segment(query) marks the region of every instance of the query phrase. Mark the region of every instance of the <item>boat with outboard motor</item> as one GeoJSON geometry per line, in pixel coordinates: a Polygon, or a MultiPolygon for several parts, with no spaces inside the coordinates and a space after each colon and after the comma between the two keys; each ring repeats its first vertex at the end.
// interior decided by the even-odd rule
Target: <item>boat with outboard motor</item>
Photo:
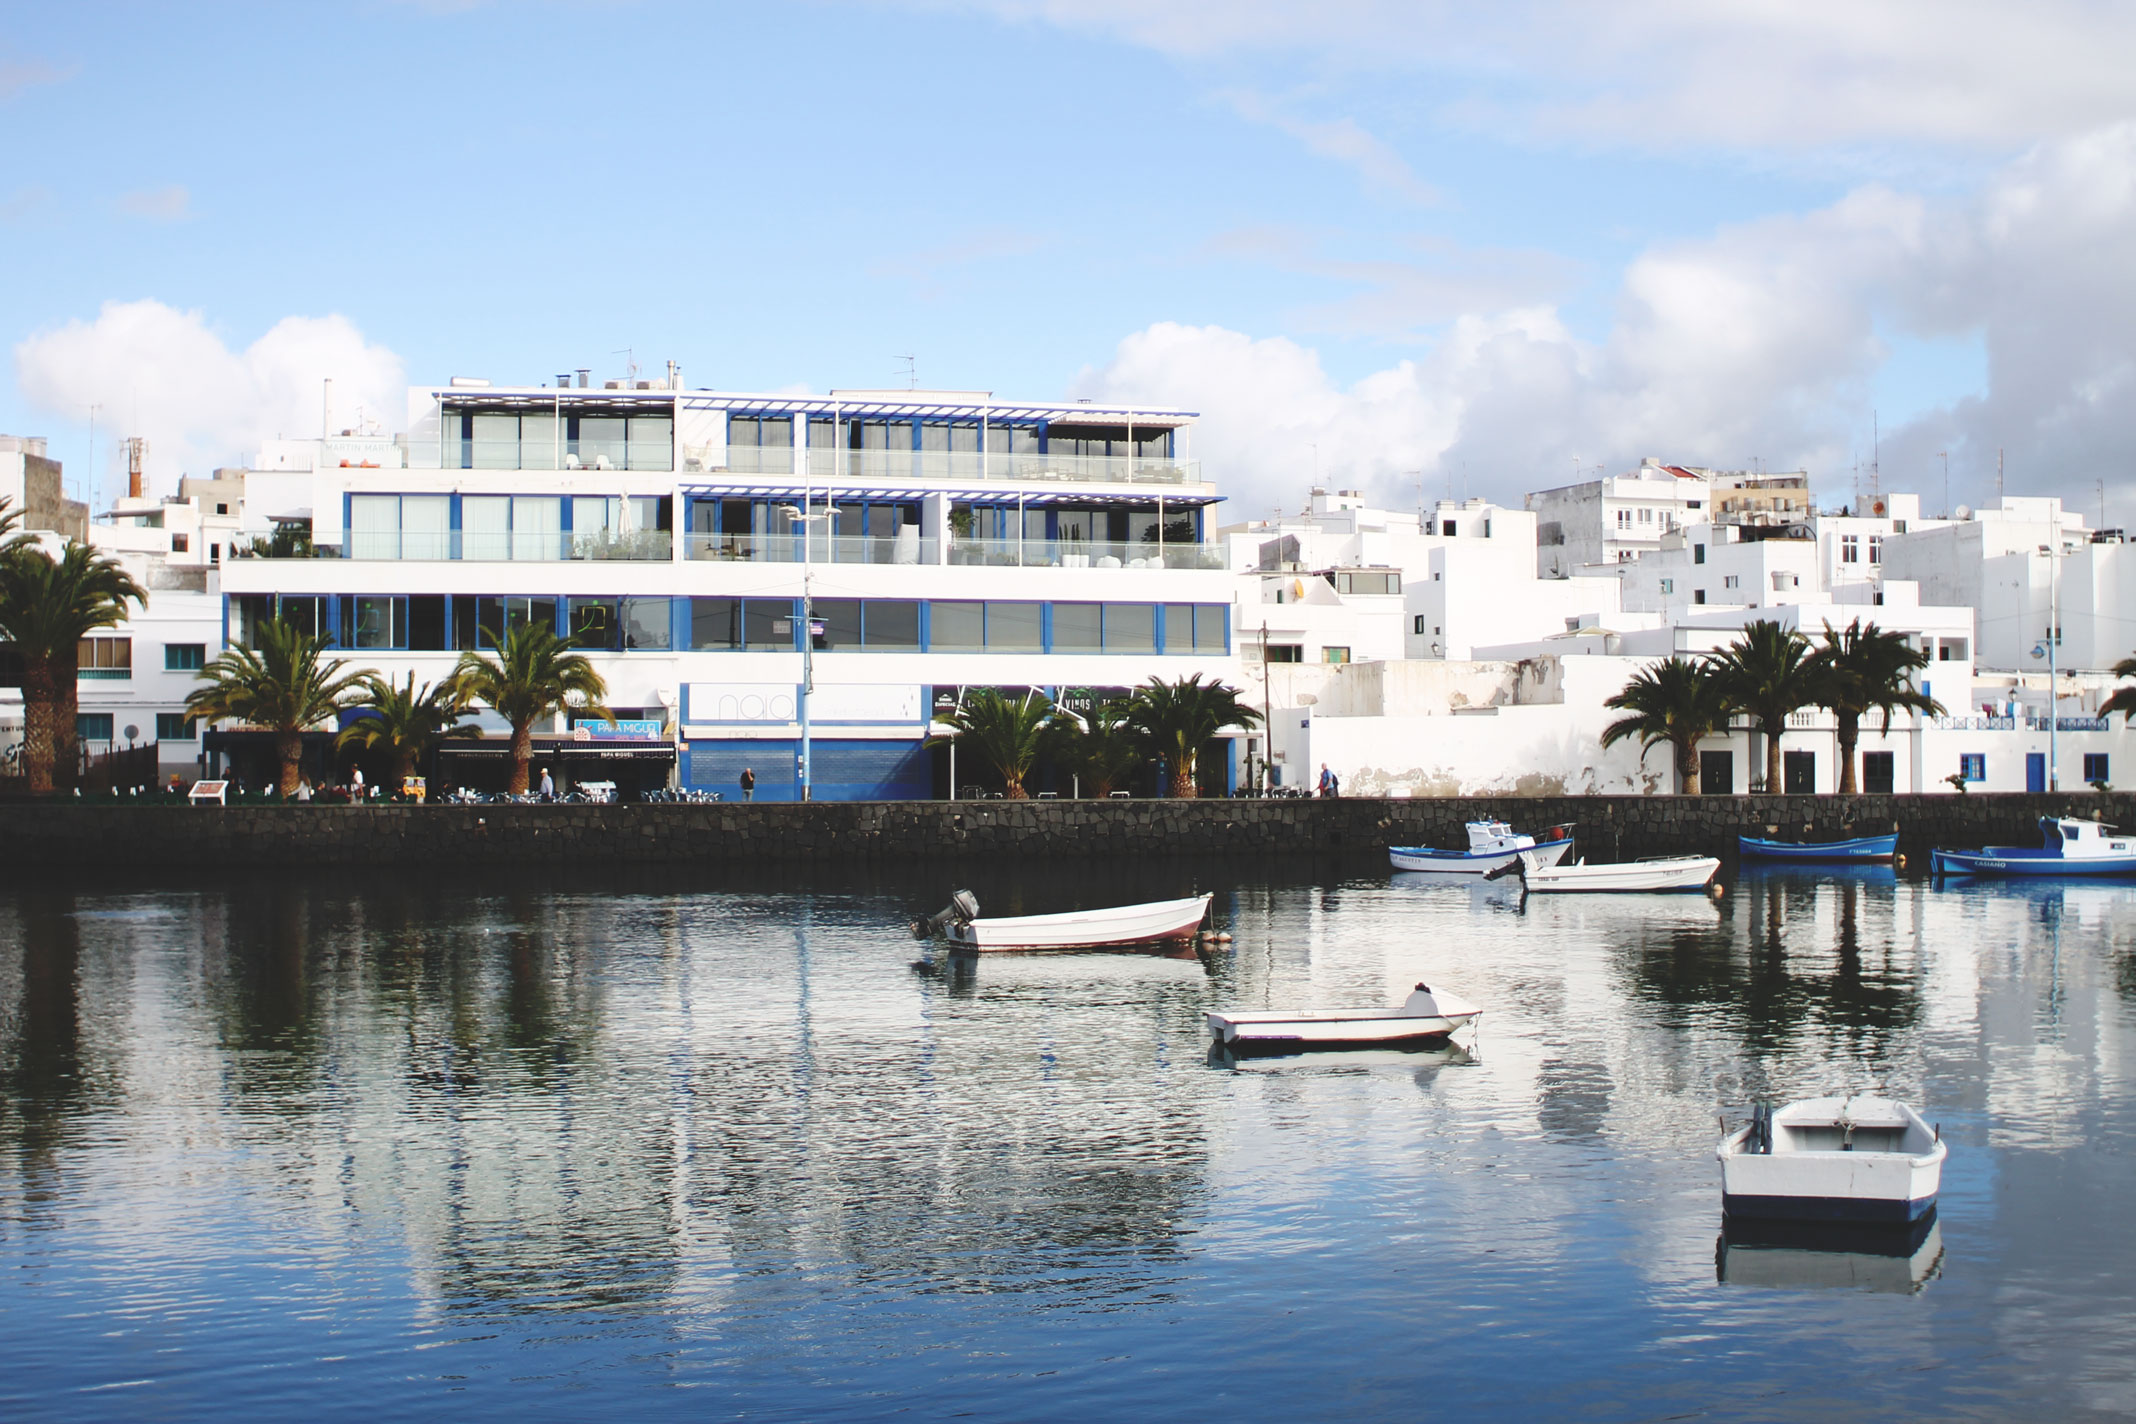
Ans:
{"type": "Polygon", "coordinates": [[[1774,1110],[1760,1106],[1749,1123],[1725,1135],[1715,1151],[1722,1170],[1724,1214],[1731,1218],[1800,1221],[1899,1224],[1918,1220],[1934,1210],[1947,1149],[1939,1134],[1907,1104],[1879,1096],[1851,1095],[1801,1100],[1774,1110]]]}
{"type": "Polygon", "coordinates": [[[1191,938],[1206,916],[1213,896],[1207,893],[1182,899],[1033,916],[980,918],[978,901],[969,891],[959,890],[949,906],[936,915],[913,923],[915,937],[926,938],[939,929],[955,948],[976,951],[1098,949],[1191,938]]]}
{"type": "Polygon", "coordinates": [[[1678,856],[1590,866],[1583,860],[1571,866],[1539,864],[1531,859],[1535,852],[1522,852],[1515,860],[1526,889],[1531,893],[1609,892],[1697,892],[1705,890],[1719,870],[1719,859],[1708,856],[1678,856]]]}
{"type": "Polygon", "coordinates": [[[1977,851],[1931,850],[1932,875],[2036,877],[2103,876],[2136,874],[2136,837],[2115,833],[2116,828],[2106,822],[2070,816],[2039,818],[2044,844],[2040,848],[1989,846],[1977,851]]]}
{"type": "Polygon", "coordinates": [[[1259,1011],[1208,1011],[1205,1019],[1215,1039],[1232,1051],[1296,1052],[1304,1049],[1390,1044],[1443,1037],[1476,1020],[1482,1009],[1444,990],[1433,990],[1420,981],[1401,1005],[1393,1008],[1259,1011]]]}
{"type": "Polygon", "coordinates": [[[1541,864],[1556,865],[1573,846],[1570,825],[1550,827],[1538,836],[1515,833],[1509,823],[1498,819],[1465,823],[1470,845],[1465,851],[1427,847],[1390,847],[1388,853],[1394,870],[1456,874],[1484,874],[1509,867],[1522,851],[1534,851],[1541,864]]]}

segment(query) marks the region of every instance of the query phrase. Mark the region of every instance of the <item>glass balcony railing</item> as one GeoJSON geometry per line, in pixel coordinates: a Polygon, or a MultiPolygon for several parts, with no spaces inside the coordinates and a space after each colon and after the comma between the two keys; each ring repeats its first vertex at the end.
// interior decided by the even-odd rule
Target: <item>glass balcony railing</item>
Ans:
{"type": "MultiPolygon", "coordinates": [[[[812,447],[801,452],[810,479],[892,484],[909,480],[1104,483],[1139,485],[1187,485],[1201,482],[1199,464],[1158,457],[1055,455],[1030,453],[888,450],[845,450],[812,447]]],[[[791,447],[728,446],[722,468],[733,473],[788,475],[795,470],[796,451],[791,447]]]]}
{"type": "MultiPolygon", "coordinates": [[[[825,536],[819,532],[813,536],[806,554],[809,562],[831,564],[931,565],[938,563],[938,541],[916,537],[825,536]]],[[[691,560],[739,562],[800,563],[805,559],[800,534],[718,534],[692,533],[685,536],[685,556],[691,560]]]]}
{"type": "MultiPolygon", "coordinates": [[[[446,442],[443,454],[446,467],[485,470],[524,470],[585,469],[651,471],[670,471],[674,464],[672,442],[588,439],[563,441],[560,449],[554,440],[478,439],[446,442]]],[[[420,452],[411,446],[411,464],[420,452]]]]}
{"type": "Polygon", "coordinates": [[[594,561],[665,562],[673,557],[673,536],[669,531],[500,533],[421,533],[364,531],[351,533],[344,546],[322,546],[330,558],[339,555],[358,560],[403,561],[594,561]]]}
{"type": "Polygon", "coordinates": [[[1213,545],[1179,543],[1031,540],[956,538],[950,545],[948,562],[953,565],[1119,569],[1223,570],[1222,549],[1213,545]]]}

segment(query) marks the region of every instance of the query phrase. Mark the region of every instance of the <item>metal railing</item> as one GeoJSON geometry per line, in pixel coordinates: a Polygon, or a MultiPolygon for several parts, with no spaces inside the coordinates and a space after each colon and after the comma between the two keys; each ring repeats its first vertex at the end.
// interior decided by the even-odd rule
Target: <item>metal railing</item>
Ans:
{"type": "Polygon", "coordinates": [[[616,531],[516,533],[413,533],[389,531],[359,531],[350,533],[345,544],[319,546],[325,556],[378,561],[583,561],[664,562],[673,558],[673,535],[668,530],[621,532],[616,531]]]}
{"type": "Polygon", "coordinates": [[[953,565],[1123,569],[1222,570],[1225,566],[1220,546],[1190,543],[1177,543],[956,538],[950,545],[948,562],[953,565]]]}
{"type": "MultiPolygon", "coordinates": [[[[843,450],[832,448],[809,448],[800,452],[803,470],[814,480],[896,484],[909,480],[1054,482],[1176,486],[1201,483],[1200,464],[1153,456],[1120,456],[929,450],[843,450]]],[[[714,467],[736,473],[790,475],[796,470],[796,450],[789,446],[727,446],[723,456],[716,450],[706,452],[714,467]]]]}
{"type": "MultiPolygon", "coordinates": [[[[562,441],[506,439],[446,439],[442,453],[444,467],[485,470],[608,469],[620,470],[667,471],[674,469],[673,442],[584,439],[562,441]]],[[[420,453],[418,441],[410,447],[411,462],[420,453]]]]}
{"type": "MultiPolygon", "coordinates": [[[[834,564],[933,565],[939,562],[939,545],[935,539],[864,536],[825,536],[819,532],[812,536],[806,552],[806,562],[834,564]]],[[[803,563],[805,554],[799,532],[788,534],[754,534],[690,533],[685,536],[685,556],[688,560],[777,563],[803,563]]]]}

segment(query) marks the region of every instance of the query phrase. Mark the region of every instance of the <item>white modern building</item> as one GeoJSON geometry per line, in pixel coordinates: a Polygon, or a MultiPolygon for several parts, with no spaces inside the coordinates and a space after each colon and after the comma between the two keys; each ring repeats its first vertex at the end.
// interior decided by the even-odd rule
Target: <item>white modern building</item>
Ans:
{"type": "MultiPolygon", "coordinates": [[[[833,799],[941,796],[974,773],[951,774],[952,751],[924,745],[932,719],[971,688],[1042,689],[1077,707],[1110,690],[1197,673],[1238,683],[1230,620],[1232,584],[1204,518],[1219,496],[1189,454],[1190,412],[1066,403],[1007,403],[982,392],[852,391],[813,396],[681,390],[679,380],[587,383],[584,371],[543,387],[464,380],[411,390],[404,436],[345,437],[267,451],[248,481],[246,521],[307,511],[316,557],[240,557],[222,569],[228,637],[241,641],[270,616],[325,633],[351,662],[426,683],[444,676],[458,657],[529,621],[568,631],[605,677],[621,730],[587,721],[545,729],[537,750],[561,781],[596,779],[733,792],[746,767],[760,797],[833,799]],[[261,473],[288,485],[262,510],[261,473]]],[[[441,774],[457,783],[500,775],[501,738],[453,749],[441,774]]],[[[210,749],[240,754],[250,733],[217,732],[210,749]]]]}
{"type": "Polygon", "coordinates": [[[1537,517],[1537,572],[1551,579],[1636,559],[1661,549],[1672,533],[1692,523],[1783,524],[1803,519],[1810,513],[1807,474],[1715,470],[1703,467],[1667,464],[1650,456],[1635,470],[1529,494],[1524,506],[1537,517]]]}

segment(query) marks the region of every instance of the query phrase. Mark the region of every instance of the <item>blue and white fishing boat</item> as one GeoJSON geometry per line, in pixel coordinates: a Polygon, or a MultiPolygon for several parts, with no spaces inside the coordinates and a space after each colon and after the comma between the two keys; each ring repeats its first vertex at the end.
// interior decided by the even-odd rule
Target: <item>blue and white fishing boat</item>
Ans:
{"type": "Polygon", "coordinates": [[[1894,832],[1890,834],[1819,843],[1792,842],[1739,835],[1739,853],[1742,858],[1803,863],[1841,863],[1880,864],[1889,863],[1894,859],[1898,835],[1894,832]]]}
{"type": "Polygon", "coordinates": [[[2136,837],[2118,833],[2108,823],[2072,817],[2043,817],[2039,819],[2045,844],[2039,848],[1989,846],[1977,851],[1931,850],[1931,868],[1934,875],[2041,877],[2136,875],[2136,837]]]}
{"type": "Polygon", "coordinates": [[[1569,826],[1552,827],[1539,837],[1515,833],[1509,823],[1497,820],[1466,823],[1470,846],[1466,851],[1421,847],[1389,847],[1390,862],[1395,870],[1471,875],[1482,875],[1514,865],[1524,851],[1535,855],[1537,865],[1555,866],[1573,846],[1569,826]]]}

